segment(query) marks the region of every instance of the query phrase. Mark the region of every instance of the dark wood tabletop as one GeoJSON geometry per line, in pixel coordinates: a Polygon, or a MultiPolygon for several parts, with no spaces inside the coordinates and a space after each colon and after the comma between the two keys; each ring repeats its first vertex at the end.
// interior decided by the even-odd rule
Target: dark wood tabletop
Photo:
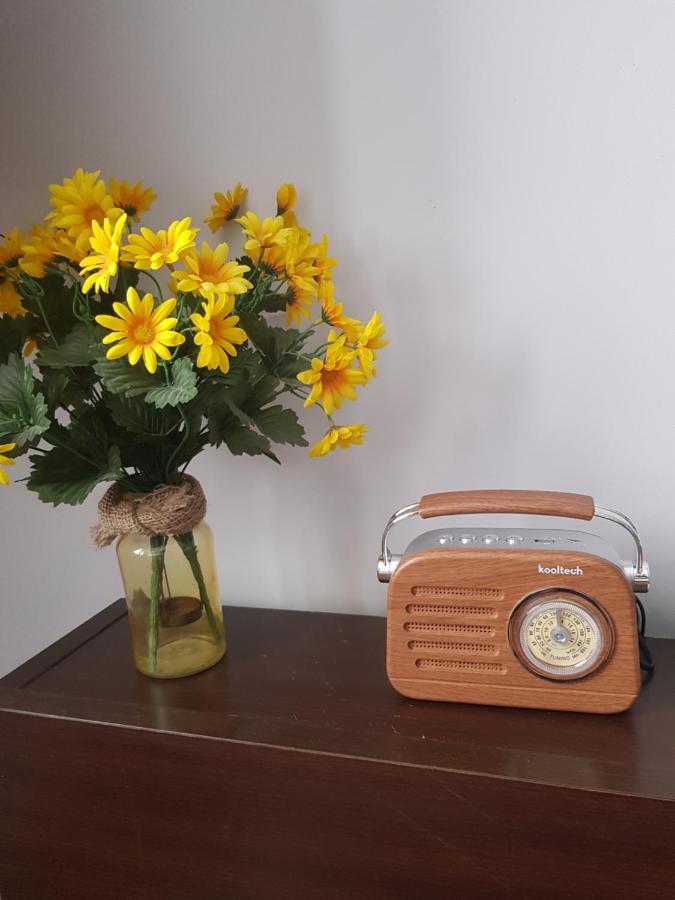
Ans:
{"type": "Polygon", "coordinates": [[[398,695],[387,682],[384,664],[385,619],[377,617],[226,607],[228,654],[214,669],[189,678],[161,682],[141,676],[133,667],[124,605],[119,601],[0,681],[0,851],[1,900],[48,897],[420,897],[535,897],[575,897],[590,889],[594,897],[675,897],[675,641],[651,640],[658,672],[631,710],[614,717],[411,701],[398,695]],[[100,865],[114,880],[90,894],[100,865]],[[23,868],[27,851],[44,867],[23,868]],[[104,828],[105,840],[94,840],[95,828],[104,828]],[[152,876],[152,856],[162,864],[152,876]],[[167,845],[156,830],[172,834],[167,845]]]}

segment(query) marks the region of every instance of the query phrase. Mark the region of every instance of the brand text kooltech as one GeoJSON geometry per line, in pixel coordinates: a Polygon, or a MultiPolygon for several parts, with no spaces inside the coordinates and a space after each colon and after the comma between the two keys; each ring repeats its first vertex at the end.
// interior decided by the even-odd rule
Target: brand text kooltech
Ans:
{"type": "Polygon", "coordinates": [[[579,565],[573,568],[569,568],[559,565],[551,567],[546,567],[539,564],[538,569],[538,574],[557,575],[583,575],[583,570],[579,565]]]}

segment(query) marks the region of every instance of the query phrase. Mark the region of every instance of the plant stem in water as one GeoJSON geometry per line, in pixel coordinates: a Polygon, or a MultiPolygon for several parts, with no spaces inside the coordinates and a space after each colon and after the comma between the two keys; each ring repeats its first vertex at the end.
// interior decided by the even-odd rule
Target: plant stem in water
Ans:
{"type": "Polygon", "coordinates": [[[159,623],[159,605],[162,586],[162,577],[164,566],[164,556],[167,539],[165,535],[152,535],[150,539],[152,572],[151,573],[150,602],[148,633],[148,672],[155,673],[157,666],[158,635],[159,623]]]}
{"type": "Polygon", "coordinates": [[[214,616],[200,563],[199,564],[197,549],[192,531],[181,535],[173,535],[176,541],[187,559],[198,587],[200,600],[208,621],[209,626],[215,641],[221,640],[221,635],[214,616]]]}

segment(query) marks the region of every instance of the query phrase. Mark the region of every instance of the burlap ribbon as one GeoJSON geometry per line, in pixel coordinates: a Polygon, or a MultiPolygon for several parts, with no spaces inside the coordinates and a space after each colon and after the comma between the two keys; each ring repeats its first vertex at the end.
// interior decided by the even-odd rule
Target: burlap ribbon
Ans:
{"type": "Polygon", "coordinates": [[[98,520],[91,530],[93,540],[99,549],[111,544],[118,536],[130,533],[148,535],[158,534],[171,535],[190,532],[204,517],[206,512],[206,499],[198,480],[186,474],[179,486],[159,486],[149,493],[136,495],[130,494],[118,483],[111,485],[98,504],[98,520]]]}

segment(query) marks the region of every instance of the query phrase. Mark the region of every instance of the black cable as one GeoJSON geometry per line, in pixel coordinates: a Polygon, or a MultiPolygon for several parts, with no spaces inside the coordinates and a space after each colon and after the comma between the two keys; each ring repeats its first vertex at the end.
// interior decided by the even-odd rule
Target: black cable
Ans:
{"type": "Polygon", "coordinates": [[[636,608],[636,612],[638,627],[638,641],[640,661],[640,669],[647,673],[647,680],[651,677],[655,669],[655,662],[651,651],[647,643],[646,634],[646,615],[644,607],[639,597],[635,594],[636,608]]]}

